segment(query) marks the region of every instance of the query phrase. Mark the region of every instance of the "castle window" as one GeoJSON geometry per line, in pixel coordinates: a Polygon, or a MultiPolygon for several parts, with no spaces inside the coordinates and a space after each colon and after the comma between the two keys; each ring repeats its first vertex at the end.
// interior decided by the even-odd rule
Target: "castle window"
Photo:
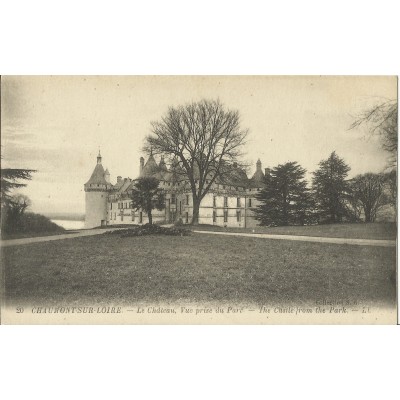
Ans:
{"type": "Polygon", "coordinates": [[[112,201],[110,204],[110,208],[112,211],[112,201]]]}
{"type": "Polygon", "coordinates": [[[135,221],[135,213],[136,212],[132,211],[132,221],[135,221]]]}
{"type": "Polygon", "coordinates": [[[175,194],[171,194],[171,204],[175,204],[176,202],[176,195],[175,194]]]}
{"type": "Polygon", "coordinates": [[[228,222],[228,212],[226,209],[224,212],[224,222],[228,222]]]}
{"type": "Polygon", "coordinates": [[[216,207],[216,196],[213,196],[213,207],[216,207]]]}
{"type": "Polygon", "coordinates": [[[224,207],[228,207],[228,197],[225,196],[224,199],[224,207]]]}
{"type": "Polygon", "coordinates": [[[236,212],[237,222],[240,222],[241,220],[241,212],[239,211],[236,212]]]}
{"type": "Polygon", "coordinates": [[[186,204],[189,205],[189,195],[186,195],[186,204]]]}
{"type": "Polygon", "coordinates": [[[248,206],[251,207],[252,207],[252,200],[250,197],[248,200],[248,206]]]}
{"type": "Polygon", "coordinates": [[[217,218],[216,213],[216,211],[213,211],[213,222],[216,222],[217,218]]]}
{"type": "Polygon", "coordinates": [[[241,207],[241,200],[239,196],[237,199],[237,207],[241,207]]]}

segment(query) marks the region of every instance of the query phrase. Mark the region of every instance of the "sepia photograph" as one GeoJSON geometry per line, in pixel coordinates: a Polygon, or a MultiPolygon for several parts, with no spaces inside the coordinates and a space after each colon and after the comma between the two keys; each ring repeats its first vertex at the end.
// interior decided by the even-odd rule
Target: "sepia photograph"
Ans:
{"type": "Polygon", "coordinates": [[[393,76],[1,76],[1,255],[2,275],[1,324],[397,324],[396,240],[397,236],[397,192],[398,78],[393,76]]]}

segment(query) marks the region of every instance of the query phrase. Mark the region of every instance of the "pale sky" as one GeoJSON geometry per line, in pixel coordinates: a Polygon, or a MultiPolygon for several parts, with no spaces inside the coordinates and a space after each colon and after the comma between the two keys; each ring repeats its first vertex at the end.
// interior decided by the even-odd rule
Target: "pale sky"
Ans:
{"type": "Polygon", "coordinates": [[[320,160],[326,159],[333,150],[351,166],[350,176],[367,172],[380,172],[386,167],[387,153],[380,149],[379,139],[366,136],[366,129],[348,130],[356,115],[373,104],[397,97],[397,79],[393,77],[245,77],[212,76],[196,77],[132,77],[120,76],[110,77],[80,76],[64,77],[36,77],[2,76],[1,81],[1,136],[3,167],[29,168],[38,170],[22,192],[31,198],[33,212],[84,212],[84,184],[89,178],[96,164],[96,157],[100,146],[104,167],[109,169],[114,184],[118,175],[134,178],[138,175],[140,158],[145,136],[150,133],[150,122],[161,118],[169,106],[175,106],[202,99],[219,99],[228,108],[240,110],[242,127],[250,130],[246,148],[246,161],[254,165],[249,175],[254,172],[256,159],[261,158],[263,168],[290,161],[297,161],[310,173],[316,169],[320,160]]]}

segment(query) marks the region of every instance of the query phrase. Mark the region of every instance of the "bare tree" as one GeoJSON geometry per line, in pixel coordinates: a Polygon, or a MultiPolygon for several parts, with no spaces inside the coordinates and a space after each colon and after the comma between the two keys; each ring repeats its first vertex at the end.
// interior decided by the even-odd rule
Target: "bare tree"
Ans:
{"type": "Polygon", "coordinates": [[[395,168],[397,164],[397,153],[398,131],[398,103],[394,100],[390,100],[373,107],[360,114],[350,127],[352,129],[359,127],[362,125],[367,125],[371,134],[376,134],[380,136],[382,140],[382,148],[390,153],[389,167],[395,168]]]}
{"type": "Polygon", "coordinates": [[[228,110],[218,101],[203,100],[198,102],[176,107],[170,107],[167,113],[160,121],[152,122],[152,134],[148,136],[145,151],[149,152],[151,148],[155,152],[177,160],[182,168],[190,185],[193,198],[193,213],[192,224],[198,224],[200,202],[209,191],[215,180],[229,173],[230,168],[234,163],[238,164],[242,155],[242,147],[245,142],[248,131],[240,128],[240,119],[239,112],[235,110],[228,110]]]}
{"type": "Polygon", "coordinates": [[[389,200],[389,204],[391,204],[396,210],[397,202],[397,175],[396,170],[393,170],[388,173],[385,174],[385,181],[389,194],[388,198],[389,200]]]}
{"type": "Polygon", "coordinates": [[[360,203],[364,212],[365,222],[374,222],[378,211],[382,206],[388,203],[388,200],[384,192],[384,187],[385,177],[381,174],[366,173],[368,174],[359,175],[352,179],[350,183],[351,191],[354,201],[360,203]]]}

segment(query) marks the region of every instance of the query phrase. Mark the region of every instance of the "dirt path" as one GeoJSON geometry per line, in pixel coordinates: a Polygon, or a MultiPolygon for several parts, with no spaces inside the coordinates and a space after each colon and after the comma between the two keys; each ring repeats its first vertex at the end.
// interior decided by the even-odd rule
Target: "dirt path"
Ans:
{"type": "Polygon", "coordinates": [[[323,237],[305,236],[285,235],[263,234],[239,233],[222,232],[202,231],[194,231],[192,232],[203,234],[210,234],[223,235],[236,236],[251,237],[267,239],[287,240],[296,241],[323,243],[344,244],[366,246],[373,246],[396,247],[396,240],[386,240],[364,239],[343,238],[323,237]]]}
{"type": "Polygon", "coordinates": [[[104,233],[107,230],[103,229],[92,229],[90,230],[83,230],[79,232],[59,235],[45,236],[39,237],[23,238],[19,239],[1,240],[0,243],[0,247],[6,247],[11,246],[28,244],[42,242],[52,241],[56,240],[69,239],[80,237],[96,235],[104,233]]]}
{"type": "MultiPolygon", "coordinates": [[[[239,233],[222,232],[202,231],[194,231],[192,232],[202,234],[223,235],[234,236],[251,237],[267,239],[285,240],[311,242],[322,243],[345,244],[367,246],[373,246],[396,247],[396,241],[392,240],[357,239],[349,238],[318,237],[310,236],[281,235],[265,234],[239,233]]],[[[92,229],[90,230],[85,230],[75,233],[59,235],[39,237],[26,238],[6,240],[0,241],[0,247],[4,247],[50,241],[97,235],[104,233],[107,230],[101,229],[92,229]]]]}

